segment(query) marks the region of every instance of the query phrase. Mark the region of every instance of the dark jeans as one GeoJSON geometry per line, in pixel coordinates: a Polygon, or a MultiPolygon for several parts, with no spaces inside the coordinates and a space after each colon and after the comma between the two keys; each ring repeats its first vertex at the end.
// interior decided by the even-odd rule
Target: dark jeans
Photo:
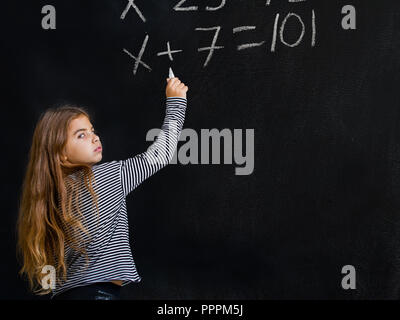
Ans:
{"type": "Polygon", "coordinates": [[[121,286],[110,282],[98,282],[91,284],[77,287],[69,289],[53,297],[52,300],[120,300],[120,294],[121,286]]]}

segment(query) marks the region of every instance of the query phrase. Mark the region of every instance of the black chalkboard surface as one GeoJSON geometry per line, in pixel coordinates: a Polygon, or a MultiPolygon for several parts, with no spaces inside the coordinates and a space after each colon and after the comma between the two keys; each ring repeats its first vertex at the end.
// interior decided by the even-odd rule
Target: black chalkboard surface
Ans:
{"type": "MultiPolygon", "coordinates": [[[[3,142],[9,149],[2,195],[8,215],[6,237],[10,239],[15,220],[18,197],[34,125],[42,111],[56,103],[68,102],[87,107],[103,142],[103,162],[127,158],[144,151],[150,144],[145,135],[152,129],[160,127],[165,113],[165,87],[169,68],[189,87],[184,139],[179,142],[175,161],[146,181],[127,198],[132,252],[143,281],[124,288],[125,298],[154,299],[390,299],[399,298],[400,274],[400,128],[399,124],[400,8],[398,1],[340,1],[236,0],[138,1],[50,1],[56,10],[56,29],[42,29],[42,11],[47,1],[26,1],[16,9],[18,20],[6,35],[7,70],[11,72],[7,82],[6,119],[3,123],[3,142]],[[346,15],[341,9],[350,4],[355,10],[355,29],[346,29],[346,15]],[[356,288],[343,288],[346,275],[351,265],[356,276],[356,288]],[[205,135],[213,128],[214,144],[205,135]]],[[[20,297],[27,283],[10,276],[11,296],[20,297]]],[[[2,248],[9,261],[14,261],[14,247],[2,248]]],[[[16,274],[17,265],[10,263],[6,272],[16,274]]]]}

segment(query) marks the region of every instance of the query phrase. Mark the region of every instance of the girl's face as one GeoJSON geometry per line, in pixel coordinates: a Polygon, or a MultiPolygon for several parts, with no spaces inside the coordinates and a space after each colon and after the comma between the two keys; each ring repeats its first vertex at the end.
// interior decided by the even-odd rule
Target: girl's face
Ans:
{"type": "Polygon", "coordinates": [[[85,115],[81,115],[71,121],[68,130],[68,138],[63,157],[63,161],[75,164],[85,164],[92,165],[102,160],[102,146],[99,138],[95,132],[91,123],[85,115]]]}

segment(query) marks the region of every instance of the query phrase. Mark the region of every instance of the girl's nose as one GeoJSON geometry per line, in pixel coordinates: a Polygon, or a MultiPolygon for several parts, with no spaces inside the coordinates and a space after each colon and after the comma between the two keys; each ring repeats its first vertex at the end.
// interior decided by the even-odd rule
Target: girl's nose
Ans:
{"type": "Polygon", "coordinates": [[[96,133],[92,132],[91,134],[93,135],[93,139],[94,141],[98,141],[99,139],[99,137],[96,133]]]}

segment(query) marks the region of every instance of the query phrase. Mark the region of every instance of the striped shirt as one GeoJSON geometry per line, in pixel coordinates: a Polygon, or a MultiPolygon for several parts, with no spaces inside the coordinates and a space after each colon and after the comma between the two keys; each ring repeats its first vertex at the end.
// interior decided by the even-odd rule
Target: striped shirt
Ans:
{"type": "MultiPolygon", "coordinates": [[[[56,287],[52,291],[51,299],[56,295],[69,289],[98,282],[108,282],[112,280],[122,280],[122,287],[132,282],[140,282],[142,278],[137,271],[130,247],[128,221],[126,202],[126,196],[145,180],[165,166],[171,161],[176,149],[185,118],[187,99],[178,97],[167,97],[166,103],[165,117],[160,132],[153,143],[149,146],[145,152],[123,160],[116,160],[92,166],[94,181],[93,188],[98,197],[99,217],[88,189],[82,188],[79,198],[80,204],[79,208],[83,215],[85,221],[84,225],[90,233],[91,239],[85,246],[88,256],[87,265],[84,255],[65,244],[65,260],[67,267],[67,280],[56,279],[56,287]]],[[[77,181],[81,181],[82,170],[68,176],[77,181]]]]}

